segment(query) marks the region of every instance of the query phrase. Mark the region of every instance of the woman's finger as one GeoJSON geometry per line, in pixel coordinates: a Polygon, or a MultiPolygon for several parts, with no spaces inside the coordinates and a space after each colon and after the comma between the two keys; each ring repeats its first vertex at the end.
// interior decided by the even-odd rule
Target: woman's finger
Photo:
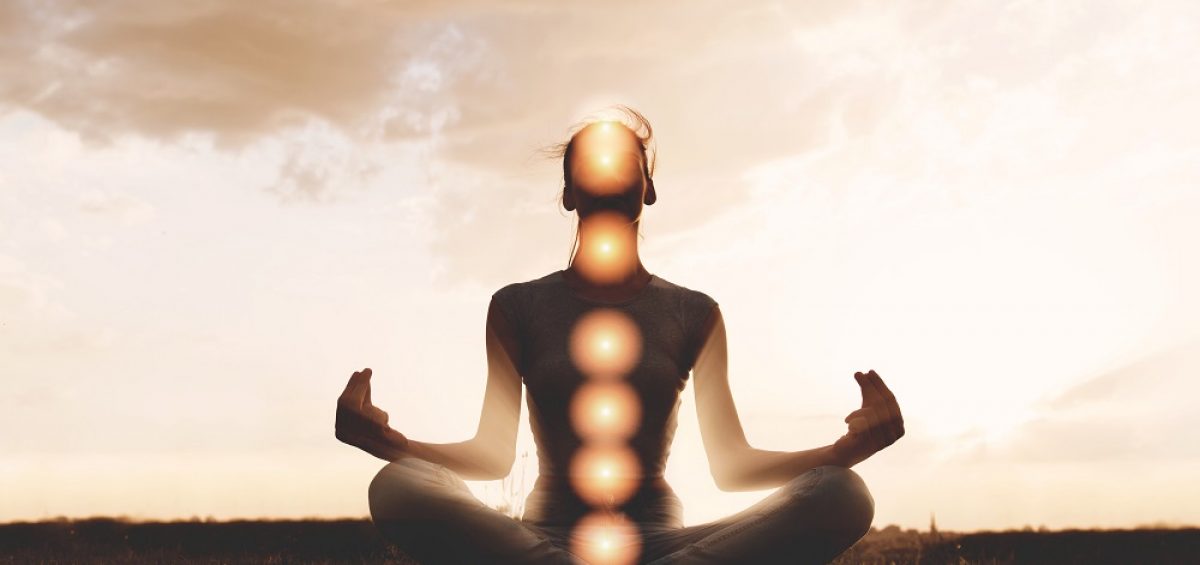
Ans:
{"type": "Polygon", "coordinates": [[[366,375],[362,372],[354,372],[350,378],[343,392],[339,398],[339,402],[352,406],[362,406],[369,392],[369,380],[370,374],[368,369],[366,375]]]}
{"type": "Polygon", "coordinates": [[[862,416],[865,410],[869,410],[869,408],[860,408],[855,410],[850,413],[844,418],[844,422],[848,423],[851,419],[862,416]]]}
{"type": "Polygon", "coordinates": [[[370,379],[372,375],[372,372],[370,368],[365,368],[360,372],[361,385],[363,390],[362,395],[363,401],[363,405],[372,405],[370,379]]]}
{"type": "Polygon", "coordinates": [[[869,424],[868,419],[862,416],[858,416],[850,419],[847,421],[849,432],[856,434],[864,434],[869,428],[869,424]]]}
{"type": "Polygon", "coordinates": [[[381,424],[386,426],[388,421],[388,414],[383,410],[374,406],[366,407],[368,416],[371,421],[376,424],[381,424]]]}
{"type": "Polygon", "coordinates": [[[880,445],[884,442],[886,438],[883,434],[882,426],[884,425],[884,416],[876,409],[868,408],[863,411],[863,416],[866,420],[867,426],[866,430],[862,433],[876,450],[881,449],[880,445]]]}
{"type": "Polygon", "coordinates": [[[862,391],[864,406],[879,403],[886,400],[879,389],[873,381],[871,375],[872,371],[856,373],[856,377],[859,381],[862,391]]]}
{"type": "Polygon", "coordinates": [[[889,422],[902,425],[902,419],[896,399],[890,390],[886,386],[879,375],[872,370],[865,376],[882,400],[881,405],[881,409],[885,411],[889,422]]]}

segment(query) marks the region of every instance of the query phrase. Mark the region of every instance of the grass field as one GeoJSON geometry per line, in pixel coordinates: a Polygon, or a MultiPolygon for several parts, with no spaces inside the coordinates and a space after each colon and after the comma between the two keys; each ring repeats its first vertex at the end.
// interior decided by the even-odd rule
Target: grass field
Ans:
{"type": "MultiPolygon", "coordinates": [[[[316,521],[152,522],[128,522],[111,519],[92,519],[0,524],[0,563],[183,563],[228,564],[273,563],[286,564],[416,563],[384,543],[369,520],[316,521]]],[[[1200,529],[1170,529],[984,532],[967,534],[906,531],[893,527],[874,529],[834,563],[841,564],[1003,564],[1200,563],[1200,529]]]]}

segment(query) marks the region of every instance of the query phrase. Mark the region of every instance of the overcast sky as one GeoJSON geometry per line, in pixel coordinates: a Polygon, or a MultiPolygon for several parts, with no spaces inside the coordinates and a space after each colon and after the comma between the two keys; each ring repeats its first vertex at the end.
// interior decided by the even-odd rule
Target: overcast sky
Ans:
{"type": "MultiPolygon", "coordinates": [[[[860,398],[853,372],[875,368],[898,396],[909,434],[857,468],[875,493],[877,525],[927,526],[932,512],[943,529],[1200,523],[1200,412],[1194,408],[1200,364],[1200,188],[1199,5],[1193,2],[696,2],[692,3],[400,2],[52,2],[0,2],[0,488],[0,520],[104,514],[139,518],[366,516],[366,485],[383,462],[333,439],[333,403],[352,370],[374,368],[374,398],[401,432],[423,441],[460,441],[475,432],[485,384],[484,315],[492,291],[566,267],[573,218],[558,206],[561,164],[538,153],[591,113],[619,102],[642,110],[656,129],[658,202],[644,212],[640,257],[651,273],[716,298],[727,317],[732,390],[750,442],[765,449],[805,449],[833,442],[860,398]]],[[[720,493],[708,475],[689,384],[666,476],[683,500],[687,525],[742,510],[768,493],[720,493]]],[[[527,423],[518,450],[527,451],[526,486],[537,470],[527,423]]],[[[499,481],[469,484],[488,503],[499,503],[499,481]]]]}

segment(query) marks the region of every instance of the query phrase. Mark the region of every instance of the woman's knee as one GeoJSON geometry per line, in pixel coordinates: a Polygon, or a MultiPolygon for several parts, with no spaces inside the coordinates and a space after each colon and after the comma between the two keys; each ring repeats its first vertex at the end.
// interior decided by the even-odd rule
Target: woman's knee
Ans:
{"type": "Polygon", "coordinates": [[[874,518],[874,500],[862,478],[855,472],[847,468],[838,466],[820,466],[793,478],[786,486],[789,507],[799,515],[818,518],[819,527],[839,536],[843,535],[857,539],[868,531],[874,518]]]}
{"type": "Polygon", "coordinates": [[[413,457],[407,457],[388,463],[374,476],[368,488],[368,500],[371,516],[376,521],[395,519],[422,514],[422,510],[430,501],[429,496],[434,493],[436,468],[432,463],[413,457]]]}
{"type": "Polygon", "coordinates": [[[819,468],[822,474],[819,488],[830,503],[831,517],[837,517],[833,521],[842,532],[857,539],[868,531],[873,521],[875,508],[873,497],[860,475],[849,468],[837,466],[824,466],[819,468]]]}

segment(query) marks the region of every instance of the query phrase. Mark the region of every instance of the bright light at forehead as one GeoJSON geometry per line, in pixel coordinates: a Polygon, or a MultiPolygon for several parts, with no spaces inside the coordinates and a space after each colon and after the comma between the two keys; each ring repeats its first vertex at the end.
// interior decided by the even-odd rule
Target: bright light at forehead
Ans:
{"type": "Polygon", "coordinates": [[[638,190],[643,178],[643,165],[644,151],[639,137],[629,129],[611,124],[603,123],[595,127],[590,127],[578,133],[572,140],[572,154],[582,157],[570,162],[572,183],[582,191],[596,195],[609,195],[638,190]]]}

